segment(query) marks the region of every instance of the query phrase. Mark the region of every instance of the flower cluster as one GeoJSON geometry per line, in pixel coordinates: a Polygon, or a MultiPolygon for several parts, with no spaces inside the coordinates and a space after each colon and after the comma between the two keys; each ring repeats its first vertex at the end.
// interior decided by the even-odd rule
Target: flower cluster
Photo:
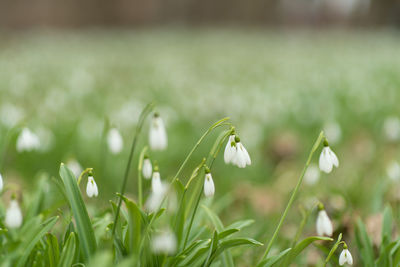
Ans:
{"type": "Polygon", "coordinates": [[[233,134],[232,133],[229,137],[228,143],[226,145],[224,153],[224,160],[226,164],[230,163],[239,167],[240,168],[244,168],[248,165],[251,165],[251,160],[249,154],[246,149],[240,141],[240,139],[237,135],[233,134]]]}

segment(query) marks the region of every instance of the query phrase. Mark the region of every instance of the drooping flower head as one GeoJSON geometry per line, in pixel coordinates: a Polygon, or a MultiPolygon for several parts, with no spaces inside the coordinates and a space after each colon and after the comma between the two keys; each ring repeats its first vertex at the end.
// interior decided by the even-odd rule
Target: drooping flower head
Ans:
{"type": "Polygon", "coordinates": [[[169,231],[165,231],[167,232],[156,234],[152,239],[152,240],[151,244],[153,252],[157,254],[166,254],[170,255],[176,252],[177,244],[176,238],[173,232],[169,231]]]}
{"type": "Polygon", "coordinates": [[[251,160],[249,155],[247,151],[240,141],[240,139],[236,134],[235,138],[236,150],[235,156],[232,161],[232,162],[240,168],[244,168],[248,165],[251,165],[251,160]]]}
{"type": "Polygon", "coordinates": [[[112,154],[118,154],[122,151],[123,145],[123,139],[120,133],[116,128],[111,128],[113,129],[110,129],[107,135],[107,141],[108,147],[112,154]]]}
{"type": "Polygon", "coordinates": [[[215,188],[211,173],[210,174],[210,169],[207,167],[206,166],[205,173],[204,189],[204,193],[206,197],[211,197],[213,196],[215,192],[215,188]]]}
{"type": "Polygon", "coordinates": [[[319,211],[318,214],[317,218],[316,225],[317,234],[320,236],[332,236],[333,232],[333,226],[331,221],[326,212],[322,203],[321,202],[318,206],[319,211]]]}
{"type": "Polygon", "coordinates": [[[163,120],[162,119],[159,115],[158,113],[154,113],[153,119],[152,119],[150,128],[149,137],[149,144],[151,149],[154,150],[165,150],[167,147],[167,135],[163,120]]]}
{"type": "Polygon", "coordinates": [[[16,147],[17,151],[20,152],[28,151],[29,152],[34,150],[38,150],[40,147],[40,141],[38,136],[32,132],[27,128],[23,128],[21,132],[18,137],[16,147]]]}
{"type": "Polygon", "coordinates": [[[339,166],[339,162],[337,157],[336,155],[331,149],[326,139],[324,141],[324,146],[320,155],[319,162],[319,166],[320,170],[326,172],[326,173],[330,173],[332,171],[333,167],[333,166],[337,167],[339,166]]]}
{"type": "Polygon", "coordinates": [[[144,158],[142,168],[142,174],[145,179],[150,179],[152,175],[153,169],[152,171],[152,166],[151,161],[148,156],[149,155],[145,155],[144,158]]]}
{"type": "Polygon", "coordinates": [[[90,175],[89,173],[87,186],[86,188],[86,192],[89,198],[96,197],[98,196],[98,190],[97,185],[91,173],[90,175]]]}
{"type": "Polygon", "coordinates": [[[15,195],[13,195],[8,208],[6,212],[5,219],[5,225],[9,228],[19,228],[22,224],[23,218],[21,210],[17,201],[15,198],[15,195]]]}
{"type": "Polygon", "coordinates": [[[224,162],[227,164],[232,163],[233,160],[235,156],[236,152],[236,149],[235,136],[233,132],[229,137],[228,141],[225,148],[224,155],[224,162]]]}
{"type": "Polygon", "coordinates": [[[350,251],[349,251],[346,243],[344,243],[342,252],[341,253],[339,257],[339,265],[342,266],[346,263],[350,265],[354,264],[353,263],[353,259],[351,254],[350,251]]]}
{"type": "Polygon", "coordinates": [[[152,177],[152,185],[151,183],[152,188],[152,192],[156,194],[161,193],[163,188],[160,175],[159,170],[157,163],[155,163],[155,164],[152,177]]]}

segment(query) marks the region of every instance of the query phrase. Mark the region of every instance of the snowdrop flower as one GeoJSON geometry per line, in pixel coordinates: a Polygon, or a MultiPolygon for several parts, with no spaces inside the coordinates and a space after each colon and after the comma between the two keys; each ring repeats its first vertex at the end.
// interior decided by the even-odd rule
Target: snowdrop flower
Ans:
{"type": "Polygon", "coordinates": [[[162,192],[163,187],[161,181],[160,173],[159,172],[157,164],[154,168],[154,171],[152,177],[152,185],[151,183],[152,188],[152,192],[156,194],[158,194],[162,192]]]}
{"type": "Polygon", "coordinates": [[[22,224],[23,219],[21,210],[20,209],[18,202],[16,201],[14,197],[11,200],[9,206],[6,212],[5,219],[5,225],[10,228],[19,228],[22,224]]]}
{"type": "Polygon", "coordinates": [[[400,166],[398,162],[397,161],[393,161],[387,166],[386,171],[386,172],[388,176],[391,180],[395,181],[400,179],[400,166]]]}
{"type": "Polygon", "coordinates": [[[316,224],[316,226],[317,234],[320,236],[332,236],[333,232],[333,227],[332,223],[325,210],[324,211],[324,206],[321,204],[320,203],[318,207],[319,211],[317,219],[316,224]]]}
{"type": "Polygon", "coordinates": [[[27,128],[23,128],[19,136],[18,136],[16,148],[18,152],[28,151],[37,150],[40,148],[40,141],[37,135],[32,132],[27,128]]]}
{"type": "Polygon", "coordinates": [[[71,160],[68,160],[67,164],[66,164],[68,168],[72,171],[76,178],[78,179],[83,170],[82,166],[79,163],[79,162],[74,159],[69,159],[71,160]]]}
{"type": "Polygon", "coordinates": [[[400,139],[400,119],[396,117],[389,117],[385,119],[383,127],[383,130],[386,137],[389,141],[396,141],[400,139]]]}
{"type": "Polygon", "coordinates": [[[326,173],[330,173],[332,171],[333,167],[333,166],[337,167],[339,166],[339,162],[337,157],[335,153],[331,150],[327,141],[325,139],[324,143],[324,147],[320,155],[319,162],[319,166],[320,170],[326,173]]]}
{"type": "Polygon", "coordinates": [[[225,148],[224,155],[224,160],[226,164],[232,163],[233,158],[234,159],[236,152],[235,134],[231,134],[229,137],[228,141],[225,148]]]}
{"type": "Polygon", "coordinates": [[[309,185],[313,185],[317,183],[320,177],[320,171],[316,165],[315,164],[311,164],[308,168],[304,176],[304,181],[309,185]]]}
{"type": "Polygon", "coordinates": [[[149,138],[149,144],[151,149],[154,150],[163,150],[167,148],[167,135],[163,120],[162,119],[159,115],[158,113],[155,113],[152,120],[150,129],[149,138]]]}
{"type": "Polygon", "coordinates": [[[161,182],[159,183],[161,184],[157,185],[157,191],[152,191],[146,202],[146,206],[145,204],[146,209],[150,212],[157,212],[162,204],[168,190],[168,186],[165,184],[161,182]]]}
{"type": "Polygon", "coordinates": [[[240,141],[240,138],[237,136],[235,136],[236,150],[236,152],[232,162],[240,168],[245,168],[247,164],[248,165],[251,165],[251,160],[249,155],[247,151],[240,141]]]}
{"type": "Polygon", "coordinates": [[[346,263],[350,265],[354,264],[353,263],[353,259],[351,254],[349,250],[348,249],[346,244],[343,245],[343,250],[340,255],[339,258],[339,265],[341,266],[345,264],[346,263]]]}
{"type": "Polygon", "coordinates": [[[212,176],[209,169],[207,168],[206,167],[205,174],[204,189],[204,193],[206,197],[212,197],[214,195],[215,191],[214,183],[212,177],[212,176]]]}
{"type": "Polygon", "coordinates": [[[146,155],[145,154],[142,168],[142,173],[144,178],[146,179],[150,179],[152,175],[152,165],[150,160],[148,156],[146,155]]]}
{"type": "Polygon", "coordinates": [[[3,187],[3,181],[1,173],[0,175],[0,193],[2,191],[3,187]]]}
{"type": "Polygon", "coordinates": [[[93,177],[94,176],[89,175],[88,177],[88,181],[86,189],[86,192],[89,198],[96,197],[98,196],[98,190],[97,185],[93,177]]]}
{"type": "Polygon", "coordinates": [[[155,235],[152,239],[152,249],[154,253],[159,254],[167,254],[171,255],[171,254],[175,253],[177,245],[176,237],[175,236],[172,232],[169,231],[167,232],[155,235]]]}
{"type": "Polygon", "coordinates": [[[111,128],[113,129],[110,129],[107,135],[107,139],[108,147],[112,154],[117,154],[121,152],[123,147],[123,141],[122,137],[120,133],[116,128],[111,128]]]}

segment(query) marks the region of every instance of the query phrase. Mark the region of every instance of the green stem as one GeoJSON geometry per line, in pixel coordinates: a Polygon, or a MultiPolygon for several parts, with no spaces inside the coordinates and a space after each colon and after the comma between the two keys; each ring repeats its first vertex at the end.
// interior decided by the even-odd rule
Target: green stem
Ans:
{"type": "MultiPolygon", "coordinates": [[[[151,112],[153,108],[153,104],[151,103],[145,107],[140,115],[139,119],[133,139],[129,156],[125,172],[121,189],[121,196],[123,196],[125,192],[127,181],[129,174],[134,153],[138,138],[144,123],[145,119],[150,112],[151,112]]],[[[112,231],[112,235],[114,238],[117,223],[121,206],[122,204],[122,199],[123,198],[119,197],[118,204],[114,220],[112,231]]]]}
{"type": "Polygon", "coordinates": [[[283,223],[293,202],[302,183],[304,175],[308,167],[315,152],[319,146],[321,142],[324,137],[324,134],[322,130],[312,148],[302,172],[296,186],[293,191],[291,196],[286,207],[274,232],[273,235],[269,241],[267,247],[263,256],[260,261],[260,262],[266,259],[278,234],[283,223]]]}
{"type": "MultiPolygon", "coordinates": [[[[212,149],[209,156],[210,162],[208,167],[211,170],[213,164],[225,140],[229,135],[231,132],[231,130],[227,130],[229,131],[224,132],[222,136],[216,141],[214,146],[212,147],[216,149],[212,149]],[[215,145],[218,144],[217,146],[215,145]]],[[[189,236],[194,220],[195,215],[196,215],[199,204],[201,199],[202,193],[204,189],[204,183],[203,183],[197,197],[195,205],[190,221],[185,237],[183,248],[183,251],[186,247],[189,236]]]]}
{"type": "Polygon", "coordinates": [[[92,169],[94,168],[86,168],[80,175],[77,182],[78,186],[80,185],[81,181],[82,180],[84,175],[94,170],[92,169]]]}
{"type": "Polygon", "coordinates": [[[139,207],[142,208],[143,206],[143,199],[142,190],[143,192],[142,185],[142,172],[144,157],[148,149],[148,148],[146,145],[142,150],[139,157],[138,170],[138,191],[139,207]]]}

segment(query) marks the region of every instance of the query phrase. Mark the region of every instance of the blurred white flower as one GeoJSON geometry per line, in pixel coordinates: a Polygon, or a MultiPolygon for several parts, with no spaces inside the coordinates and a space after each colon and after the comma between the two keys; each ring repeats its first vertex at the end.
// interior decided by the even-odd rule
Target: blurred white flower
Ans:
{"type": "Polygon", "coordinates": [[[32,132],[27,128],[23,128],[21,132],[18,137],[17,142],[16,148],[18,152],[28,151],[37,150],[40,148],[40,141],[37,135],[32,132]]]}
{"type": "Polygon", "coordinates": [[[149,135],[149,144],[151,149],[154,150],[165,150],[167,147],[167,135],[163,120],[162,119],[158,114],[159,113],[155,113],[152,120],[149,135]]]}
{"type": "Polygon", "coordinates": [[[335,122],[331,122],[324,125],[324,132],[326,136],[330,143],[335,144],[337,144],[340,140],[342,136],[342,132],[341,128],[339,124],[335,122]]]}
{"type": "Polygon", "coordinates": [[[6,212],[5,219],[5,225],[10,228],[17,228],[21,226],[22,224],[23,219],[21,210],[20,209],[18,202],[14,199],[12,199],[6,212]]]}
{"type": "MultiPolygon", "coordinates": [[[[160,183],[156,182],[155,186],[156,190],[152,190],[152,191],[146,202],[146,209],[151,212],[155,212],[158,211],[161,205],[162,204],[168,190],[168,186],[160,181],[160,183]]],[[[153,174],[153,178],[154,180],[154,172],[153,174]]],[[[153,180],[152,181],[152,187],[153,185],[153,180]]]]}
{"type": "Polygon", "coordinates": [[[339,257],[339,265],[341,266],[345,264],[346,263],[350,265],[354,264],[353,263],[353,259],[352,256],[350,252],[347,248],[347,245],[345,244],[341,253],[339,257]]]}
{"type": "Polygon", "coordinates": [[[98,190],[97,185],[93,177],[94,176],[88,176],[88,181],[86,189],[87,196],[90,198],[94,197],[92,196],[97,197],[98,195],[98,190]]]}
{"type": "Polygon", "coordinates": [[[235,135],[230,135],[227,143],[225,148],[224,155],[224,160],[226,164],[231,163],[235,156],[236,152],[235,139],[235,135]]]}
{"type": "Polygon", "coordinates": [[[396,181],[400,179],[400,164],[396,161],[393,160],[387,167],[386,170],[386,172],[388,176],[391,180],[396,181]]]}
{"type": "Polygon", "coordinates": [[[247,164],[248,165],[251,165],[251,160],[249,155],[247,151],[240,141],[240,139],[237,135],[235,138],[236,146],[236,150],[234,158],[232,159],[232,163],[236,165],[240,168],[245,168],[247,164]]]}
{"type": "Polygon", "coordinates": [[[304,179],[305,183],[309,185],[313,185],[317,183],[320,177],[320,171],[316,164],[311,164],[308,168],[304,176],[304,179]]]}
{"type": "Polygon", "coordinates": [[[0,112],[0,121],[6,126],[11,128],[18,124],[20,120],[24,117],[24,111],[20,108],[10,103],[4,103],[0,104],[2,105],[0,112]]]}
{"type": "Polygon", "coordinates": [[[77,160],[73,159],[69,159],[66,164],[69,169],[73,172],[74,176],[78,179],[83,170],[82,166],[81,166],[77,160]]]}
{"type": "Polygon", "coordinates": [[[0,176],[0,193],[3,189],[3,181],[1,173],[0,176]]]}
{"type": "Polygon", "coordinates": [[[176,237],[175,236],[172,232],[168,231],[163,233],[155,235],[152,239],[152,249],[154,253],[159,254],[166,254],[170,255],[174,253],[175,253],[177,245],[176,237]]]}
{"type": "Polygon", "coordinates": [[[112,154],[117,154],[121,152],[123,147],[123,139],[120,133],[116,128],[111,128],[113,129],[110,129],[107,135],[107,141],[108,147],[112,154]]]}
{"type": "Polygon", "coordinates": [[[155,169],[152,176],[152,185],[151,183],[152,188],[152,192],[156,194],[162,192],[163,188],[161,181],[160,174],[158,171],[158,170],[155,169]]]}
{"type": "Polygon", "coordinates": [[[396,141],[400,139],[400,119],[396,117],[389,117],[385,119],[383,127],[384,133],[386,137],[389,141],[396,141]]]}
{"type": "Polygon", "coordinates": [[[152,175],[152,166],[151,162],[149,158],[145,156],[144,159],[142,169],[142,173],[144,178],[146,179],[150,179],[152,175]]]}
{"type": "Polygon", "coordinates": [[[210,197],[214,196],[215,190],[215,188],[211,173],[210,174],[209,170],[206,170],[204,185],[204,193],[206,197],[210,197]]]}
{"type": "Polygon", "coordinates": [[[323,206],[321,206],[319,211],[316,223],[316,227],[317,233],[319,236],[332,236],[333,232],[333,226],[331,221],[326,212],[323,208],[323,206]]]}
{"type": "Polygon", "coordinates": [[[326,144],[325,142],[324,147],[320,155],[319,162],[319,166],[320,170],[326,172],[324,173],[329,173],[332,171],[333,167],[333,166],[337,167],[339,166],[339,162],[337,157],[335,153],[331,150],[327,143],[326,144]]]}

